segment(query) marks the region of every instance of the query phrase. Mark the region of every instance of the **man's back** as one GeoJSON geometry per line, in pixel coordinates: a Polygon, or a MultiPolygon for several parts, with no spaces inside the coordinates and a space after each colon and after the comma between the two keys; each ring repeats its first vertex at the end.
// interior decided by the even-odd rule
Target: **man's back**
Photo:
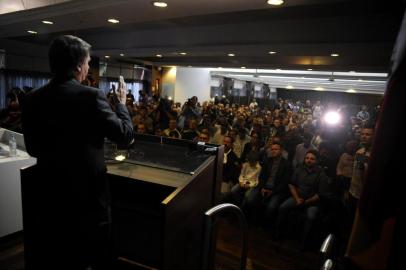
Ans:
{"type": "Polygon", "coordinates": [[[121,113],[126,121],[119,121],[116,114],[112,112],[106,99],[101,91],[97,89],[80,85],[75,79],[60,83],[51,83],[31,93],[27,98],[23,110],[23,126],[26,143],[29,154],[38,158],[38,164],[47,163],[60,168],[73,167],[77,169],[91,170],[96,173],[105,170],[103,150],[104,136],[116,141],[130,143],[132,139],[132,123],[127,113],[121,113]]]}

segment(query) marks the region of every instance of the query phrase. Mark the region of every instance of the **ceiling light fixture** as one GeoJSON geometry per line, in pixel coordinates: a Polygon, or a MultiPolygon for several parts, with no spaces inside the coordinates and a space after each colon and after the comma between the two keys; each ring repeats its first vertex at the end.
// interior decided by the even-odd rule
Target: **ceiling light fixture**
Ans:
{"type": "Polygon", "coordinates": [[[242,66],[241,69],[246,69],[246,67],[242,66]]]}
{"type": "Polygon", "coordinates": [[[105,58],[109,59],[111,57],[108,55],[106,55],[105,58]]]}
{"type": "Polygon", "coordinates": [[[349,93],[357,93],[357,91],[353,89],[350,89],[345,92],[349,93]]]}
{"type": "Polygon", "coordinates": [[[340,55],[337,53],[332,53],[331,56],[334,57],[338,57],[340,55]]]}
{"type": "Polygon", "coordinates": [[[52,21],[43,20],[42,22],[43,24],[47,24],[51,25],[54,24],[52,21]]]}
{"type": "Polygon", "coordinates": [[[164,8],[168,6],[169,5],[165,2],[161,1],[154,1],[153,4],[155,7],[164,8]]]}
{"type": "Polygon", "coordinates": [[[125,56],[125,54],[121,53],[120,54],[121,57],[125,56]]]}
{"type": "Polygon", "coordinates": [[[293,89],[295,88],[291,85],[287,85],[286,88],[287,89],[293,89]]]}
{"type": "Polygon", "coordinates": [[[114,24],[118,24],[120,21],[117,19],[113,18],[109,18],[107,21],[114,24]]]}
{"type": "Polygon", "coordinates": [[[314,70],[310,68],[306,70],[311,71],[314,70]]]}
{"type": "Polygon", "coordinates": [[[269,0],[266,2],[270,5],[278,6],[283,4],[284,2],[284,0],[269,0]]]}
{"type": "Polygon", "coordinates": [[[156,57],[160,58],[164,57],[160,54],[157,54],[156,57]]]}
{"type": "Polygon", "coordinates": [[[230,57],[234,57],[236,55],[233,53],[229,53],[228,56],[230,57]]]}
{"type": "Polygon", "coordinates": [[[187,53],[185,52],[181,52],[178,54],[183,55],[187,55],[187,53]]]}
{"type": "Polygon", "coordinates": [[[322,91],[325,89],[322,87],[316,87],[315,90],[318,91],[322,91]]]}
{"type": "Polygon", "coordinates": [[[270,51],[269,54],[276,54],[276,51],[270,51]]]}
{"type": "Polygon", "coordinates": [[[31,30],[26,31],[31,34],[38,34],[38,32],[31,30]]]}

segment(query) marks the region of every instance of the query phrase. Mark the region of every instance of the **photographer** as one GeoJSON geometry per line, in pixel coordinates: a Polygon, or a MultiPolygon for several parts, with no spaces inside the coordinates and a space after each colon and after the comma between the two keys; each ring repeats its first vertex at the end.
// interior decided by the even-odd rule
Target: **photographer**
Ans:
{"type": "Polygon", "coordinates": [[[188,125],[189,120],[192,118],[196,119],[199,123],[201,116],[201,112],[197,106],[198,99],[195,95],[193,97],[187,100],[184,105],[182,111],[179,116],[178,123],[180,128],[184,128],[185,125],[188,125]]]}

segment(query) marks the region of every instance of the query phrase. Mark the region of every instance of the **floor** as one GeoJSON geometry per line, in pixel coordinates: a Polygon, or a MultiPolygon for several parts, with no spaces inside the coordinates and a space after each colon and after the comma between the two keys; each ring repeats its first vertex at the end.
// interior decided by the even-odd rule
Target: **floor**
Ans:
{"type": "MultiPolygon", "coordinates": [[[[276,242],[272,241],[269,233],[259,228],[250,228],[248,232],[248,247],[247,270],[287,270],[291,269],[300,270],[309,270],[318,269],[318,263],[317,248],[311,251],[303,252],[299,251],[298,244],[295,240],[291,239],[280,242],[276,242]]],[[[240,268],[239,261],[241,251],[240,231],[238,225],[234,222],[222,218],[218,223],[218,234],[217,247],[215,261],[215,270],[235,270],[240,268]]],[[[23,239],[22,232],[17,234],[0,239],[0,270],[24,270],[24,262],[23,258],[24,254],[23,239]]],[[[121,262],[119,269],[146,269],[121,262]]]]}

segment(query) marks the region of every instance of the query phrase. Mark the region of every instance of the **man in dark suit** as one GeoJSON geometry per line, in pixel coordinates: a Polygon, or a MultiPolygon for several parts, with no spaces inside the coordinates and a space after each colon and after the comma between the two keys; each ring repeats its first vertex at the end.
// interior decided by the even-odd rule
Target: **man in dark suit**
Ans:
{"type": "Polygon", "coordinates": [[[37,158],[38,178],[36,188],[38,194],[35,201],[37,205],[35,235],[38,245],[33,250],[33,269],[109,269],[111,258],[109,239],[110,223],[109,199],[103,146],[105,137],[117,143],[129,145],[133,140],[133,129],[131,120],[125,104],[126,100],[125,84],[121,82],[117,96],[119,101],[113,112],[103,92],[98,89],[79,84],[87,77],[90,58],[90,44],[74,36],[60,36],[53,41],[49,50],[49,61],[53,78],[48,84],[30,93],[23,104],[23,130],[26,147],[29,154],[37,158]]]}
{"type": "Polygon", "coordinates": [[[271,144],[271,156],[263,162],[261,172],[259,176],[259,183],[258,185],[247,202],[247,207],[251,212],[255,212],[255,210],[260,203],[264,204],[265,208],[263,215],[257,216],[263,223],[263,224],[267,229],[276,216],[279,205],[289,196],[288,182],[291,174],[290,166],[288,162],[282,155],[283,147],[278,141],[271,144]]]}

